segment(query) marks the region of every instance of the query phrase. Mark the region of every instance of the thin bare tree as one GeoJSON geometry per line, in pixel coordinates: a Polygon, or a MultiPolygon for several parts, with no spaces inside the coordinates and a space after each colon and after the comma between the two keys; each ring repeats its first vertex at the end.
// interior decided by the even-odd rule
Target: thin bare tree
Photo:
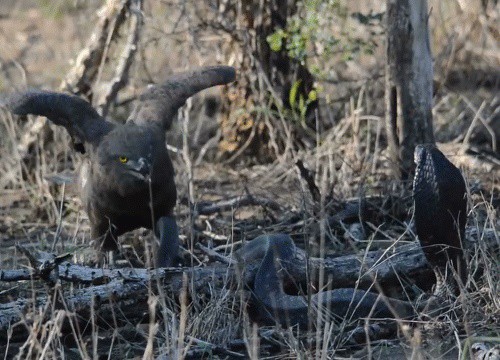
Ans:
{"type": "Polygon", "coordinates": [[[416,145],[420,143],[434,143],[432,119],[433,71],[428,26],[428,11],[427,0],[387,0],[387,46],[386,83],[386,131],[395,175],[400,178],[405,179],[413,172],[413,152],[416,145]]]}

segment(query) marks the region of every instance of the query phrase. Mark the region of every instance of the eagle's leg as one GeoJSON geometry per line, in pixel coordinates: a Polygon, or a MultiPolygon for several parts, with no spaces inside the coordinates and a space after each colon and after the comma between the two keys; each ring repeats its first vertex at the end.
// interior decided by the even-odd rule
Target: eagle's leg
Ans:
{"type": "Polygon", "coordinates": [[[177,224],[174,216],[164,216],[159,218],[156,224],[156,231],[160,241],[160,245],[157,256],[156,265],[158,267],[165,267],[174,266],[178,255],[179,245],[179,236],[177,224]]]}

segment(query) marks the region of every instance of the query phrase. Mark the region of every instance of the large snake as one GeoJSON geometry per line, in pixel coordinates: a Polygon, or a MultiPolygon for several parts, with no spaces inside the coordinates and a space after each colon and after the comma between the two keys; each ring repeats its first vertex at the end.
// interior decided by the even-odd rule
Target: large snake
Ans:
{"type": "Polygon", "coordinates": [[[455,291],[459,291],[451,273],[455,272],[460,280],[465,283],[467,272],[463,251],[462,242],[464,238],[467,213],[466,185],[460,170],[456,167],[432,144],[424,144],[416,146],[414,158],[416,166],[413,189],[413,194],[415,205],[415,227],[423,251],[430,264],[433,268],[436,275],[436,292],[446,281],[455,291]]]}
{"type": "Polygon", "coordinates": [[[353,288],[341,288],[328,291],[323,291],[312,295],[309,303],[306,296],[290,295],[284,291],[285,266],[286,262],[294,261],[296,248],[291,238],[286,234],[279,233],[260,236],[248,243],[239,250],[239,257],[247,262],[257,258],[263,257],[255,277],[253,292],[254,299],[257,306],[258,320],[263,323],[269,325],[278,323],[282,326],[297,325],[301,328],[308,328],[310,320],[316,320],[317,316],[323,316],[325,320],[333,320],[339,323],[346,319],[354,320],[365,317],[380,318],[406,318],[416,315],[412,303],[385,297],[375,293],[353,288]]]}
{"type": "MultiPolygon", "coordinates": [[[[319,292],[310,296],[310,302],[306,296],[287,294],[284,289],[286,263],[296,259],[296,248],[291,238],[285,234],[261,235],[244,245],[236,254],[244,263],[256,259],[262,259],[255,277],[253,292],[254,301],[257,308],[257,320],[265,324],[279,324],[283,326],[297,325],[302,328],[306,328],[321,315],[325,320],[341,322],[345,320],[356,320],[360,318],[413,318],[429,304],[422,303],[417,310],[411,302],[389,298],[379,294],[354,288],[343,288],[319,292]]],[[[425,255],[438,276],[450,261],[456,270],[463,276],[463,254],[460,240],[464,233],[466,211],[465,196],[466,192],[464,181],[459,170],[433,145],[418,145],[415,152],[416,171],[414,183],[415,217],[417,232],[425,255]]]]}

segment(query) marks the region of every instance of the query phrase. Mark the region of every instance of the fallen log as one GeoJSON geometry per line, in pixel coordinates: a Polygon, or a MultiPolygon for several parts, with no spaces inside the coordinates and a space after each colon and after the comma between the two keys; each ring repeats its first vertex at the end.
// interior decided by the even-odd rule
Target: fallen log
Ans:
{"type": "MultiPolygon", "coordinates": [[[[31,298],[20,298],[0,305],[0,342],[5,341],[7,336],[21,338],[28,336],[29,328],[25,325],[37,310],[48,307],[53,300],[52,296],[57,293],[57,308],[63,308],[72,313],[78,318],[89,320],[91,312],[104,322],[113,322],[118,312],[123,319],[133,323],[145,321],[148,317],[148,297],[159,294],[177,303],[183,289],[187,290],[189,296],[198,298],[211,297],[217,289],[251,289],[261,259],[241,266],[216,263],[205,267],[148,269],[138,268],[98,269],[70,263],[66,261],[57,265],[54,272],[59,280],[55,286],[49,286],[45,295],[31,298]],[[82,286],[75,290],[75,285],[82,286]]],[[[404,286],[401,282],[405,280],[423,289],[428,288],[433,274],[418,243],[415,242],[386,250],[368,251],[359,255],[349,255],[326,259],[310,258],[308,264],[303,250],[297,249],[294,261],[285,262],[285,270],[297,285],[307,286],[307,279],[314,279],[320,270],[324,271],[328,289],[347,288],[369,289],[375,281],[387,293],[393,293],[394,289],[404,286]],[[306,269],[310,272],[308,277],[306,269]]],[[[14,269],[12,270],[0,270],[0,283],[41,280],[47,279],[46,274],[37,269],[14,269]]],[[[3,298],[9,296],[8,291],[4,291],[3,298]]]]}

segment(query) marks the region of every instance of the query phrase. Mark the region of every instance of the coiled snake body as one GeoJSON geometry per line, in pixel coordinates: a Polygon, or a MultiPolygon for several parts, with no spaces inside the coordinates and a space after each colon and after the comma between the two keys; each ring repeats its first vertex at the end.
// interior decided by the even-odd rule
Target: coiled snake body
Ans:
{"type": "Polygon", "coordinates": [[[353,288],[342,288],[316,293],[311,296],[310,307],[305,296],[290,295],[285,292],[283,287],[284,277],[284,263],[295,260],[296,248],[291,238],[286,234],[272,234],[257,237],[240,250],[240,256],[244,257],[246,261],[263,256],[262,261],[256,275],[253,291],[259,315],[259,321],[268,324],[278,323],[283,326],[296,325],[302,328],[307,328],[309,319],[315,319],[320,313],[327,319],[335,320],[339,323],[346,319],[357,319],[370,316],[374,318],[406,318],[414,315],[415,311],[412,305],[408,302],[390,298],[381,298],[378,294],[353,288]]]}
{"type": "MultiPolygon", "coordinates": [[[[386,297],[372,292],[351,288],[343,288],[320,292],[311,296],[309,304],[306,296],[290,295],[285,292],[283,285],[285,276],[286,262],[295,261],[297,249],[289,236],[285,234],[260,235],[238,251],[237,256],[244,262],[254,259],[262,258],[254,283],[253,295],[257,309],[259,321],[268,324],[278,324],[282,326],[297,325],[302,328],[307,328],[311,319],[315,319],[320,314],[330,320],[354,320],[365,317],[380,318],[407,318],[416,316],[420,310],[428,306],[422,303],[418,310],[409,302],[386,297]]],[[[416,172],[414,182],[415,222],[418,235],[425,255],[436,273],[438,283],[444,278],[443,271],[450,262],[461,276],[465,276],[461,239],[464,235],[466,216],[465,182],[459,170],[433,145],[418,145],[415,152],[416,172]]]]}

